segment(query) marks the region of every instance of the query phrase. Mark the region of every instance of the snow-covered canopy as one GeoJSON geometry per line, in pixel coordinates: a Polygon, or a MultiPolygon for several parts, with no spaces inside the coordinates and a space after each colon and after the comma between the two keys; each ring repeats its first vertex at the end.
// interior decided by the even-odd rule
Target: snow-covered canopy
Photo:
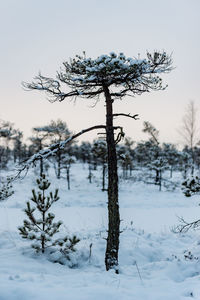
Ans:
{"type": "Polygon", "coordinates": [[[171,57],[164,52],[160,53],[155,51],[153,54],[147,53],[146,59],[140,59],[127,57],[122,53],[117,54],[113,52],[109,54],[100,56],[95,59],[87,58],[84,52],[82,56],[77,55],[75,58],[63,63],[64,68],[61,69],[57,74],[56,79],[45,77],[40,74],[36,77],[34,82],[30,83],[23,83],[26,88],[46,91],[51,98],[52,101],[61,101],[68,97],[75,97],[94,98],[105,92],[104,87],[108,87],[113,98],[121,98],[126,95],[131,95],[140,94],[152,90],[158,90],[166,88],[162,86],[162,79],[160,78],[160,74],[170,71],[172,62],[171,57]],[[66,85],[69,90],[65,91],[66,85]]]}

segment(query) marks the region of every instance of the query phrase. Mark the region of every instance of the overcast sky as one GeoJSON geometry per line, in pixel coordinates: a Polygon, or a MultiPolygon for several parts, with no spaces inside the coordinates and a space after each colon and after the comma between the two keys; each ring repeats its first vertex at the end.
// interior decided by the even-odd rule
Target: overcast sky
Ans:
{"type": "MultiPolygon", "coordinates": [[[[174,70],[163,77],[165,82],[169,85],[167,90],[145,94],[132,98],[126,98],[122,101],[116,101],[114,105],[115,112],[137,113],[141,116],[139,121],[122,118],[118,120],[118,124],[122,124],[127,135],[135,140],[146,139],[145,133],[141,133],[145,119],[151,122],[160,132],[161,141],[178,143],[181,139],[177,131],[181,124],[181,120],[188,102],[194,100],[198,109],[200,105],[199,87],[200,53],[200,0],[88,0],[0,0],[0,46],[1,51],[0,60],[0,119],[13,122],[15,126],[23,131],[26,137],[30,136],[32,127],[45,125],[49,123],[51,119],[59,119],[65,120],[70,130],[75,132],[96,124],[102,124],[105,120],[105,113],[104,100],[100,101],[92,108],[93,102],[79,98],[75,103],[66,100],[61,103],[50,104],[43,93],[37,92],[27,92],[22,89],[21,82],[25,81],[30,82],[40,70],[43,75],[52,76],[60,69],[62,62],[86,50],[86,55],[94,58],[102,54],[106,54],[112,51],[119,52],[124,52],[125,55],[135,57],[139,52],[141,58],[145,57],[146,51],[163,50],[173,54],[174,70]]],[[[84,140],[91,140],[96,137],[95,133],[85,134],[84,140]]]]}

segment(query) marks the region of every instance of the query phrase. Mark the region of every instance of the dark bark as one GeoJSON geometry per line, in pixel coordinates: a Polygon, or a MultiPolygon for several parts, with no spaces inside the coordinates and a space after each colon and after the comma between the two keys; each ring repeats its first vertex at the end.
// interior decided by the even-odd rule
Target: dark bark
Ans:
{"type": "Polygon", "coordinates": [[[108,159],[108,232],[106,252],[105,256],[105,260],[106,270],[115,269],[118,274],[118,254],[119,246],[120,224],[120,220],[118,198],[118,185],[117,162],[116,147],[115,143],[114,136],[113,120],[112,101],[108,87],[104,85],[104,92],[106,100],[106,136],[108,156],[107,161],[108,159]]]}
{"type": "Polygon", "coordinates": [[[187,177],[187,168],[185,164],[184,169],[184,173],[183,178],[186,179],[187,177]]]}
{"type": "Polygon", "coordinates": [[[172,178],[173,174],[173,167],[171,165],[170,170],[170,178],[172,178]]]}
{"type": "Polygon", "coordinates": [[[67,180],[68,186],[68,190],[70,190],[70,167],[68,167],[67,170],[67,180]]]}
{"type": "Polygon", "coordinates": [[[88,179],[89,179],[89,183],[92,183],[92,174],[91,165],[89,162],[89,169],[88,167],[89,172],[88,179]]]}
{"type": "Polygon", "coordinates": [[[107,190],[105,188],[105,181],[106,167],[105,163],[103,163],[102,170],[102,191],[103,191],[107,190]]]}
{"type": "Polygon", "coordinates": [[[43,172],[43,158],[40,158],[40,178],[42,176],[43,172]]]}
{"type": "Polygon", "coordinates": [[[191,173],[192,177],[194,174],[194,163],[195,165],[194,153],[193,149],[191,149],[192,153],[191,155],[192,159],[191,173]]]}
{"type": "MultiPolygon", "coordinates": [[[[44,170],[43,165],[43,158],[40,158],[40,176],[41,178],[44,170]]],[[[39,140],[39,151],[42,150],[42,140],[39,140]]]]}
{"type": "Polygon", "coordinates": [[[159,170],[156,169],[156,173],[155,182],[156,185],[159,184],[159,176],[160,178],[159,174],[159,170]]]}
{"type": "MultiPolygon", "coordinates": [[[[45,235],[43,234],[41,238],[42,249],[42,253],[46,252],[45,251],[45,235]]],[[[42,211],[42,228],[44,234],[45,228],[45,213],[46,212],[42,211]]],[[[44,189],[42,192],[42,201],[43,203],[42,208],[44,204],[45,195],[44,194],[44,189]]]]}
{"type": "Polygon", "coordinates": [[[58,167],[57,174],[57,178],[60,179],[61,171],[61,152],[62,151],[58,150],[57,155],[57,161],[58,167]]]}
{"type": "Polygon", "coordinates": [[[131,178],[132,175],[132,166],[129,166],[129,174],[131,178]]]}
{"type": "Polygon", "coordinates": [[[159,174],[159,191],[161,191],[162,187],[162,172],[160,169],[159,174]]]}

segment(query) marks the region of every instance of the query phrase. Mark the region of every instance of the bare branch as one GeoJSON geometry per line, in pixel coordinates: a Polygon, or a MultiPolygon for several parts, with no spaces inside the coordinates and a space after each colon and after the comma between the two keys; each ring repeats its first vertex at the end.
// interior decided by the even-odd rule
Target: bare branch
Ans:
{"type": "Polygon", "coordinates": [[[25,90],[37,90],[46,92],[48,99],[50,102],[54,102],[58,101],[61,102],[67,98],[71,98],[82,97],[89,99],[90,98],[94,98],[99,95],[103,92],[103,89],[101,88],[96,89],[96,85],[94,91],[92,90],[91,89],[90,85],[86,86],[81,85],[81,89],[75,89],[75,87],[72,91],[66,92],[61,91],[60,87],[61,87],[60,83],[56,80],[42,76],[40,73],[39,75],[35,77],[35,81],[30,83],[22,82],[22,85],[25,90]]]}
{"type": "Polygon", "coordinates": [[[191,229],[196,229],[200,227],[200,219],[190,223],[186,222],[183,217],[180,217],[178,218],[181,224],[180,224],[174,228],[173,229],[172,231],[175,233],[185,233],[189,231],[191,229]]]}
{"type": "Polygon", "coordinates": [[[121,132],[119,132],[115,141],[115,144],[117,144],[122,140],[120,139],[124,138],[125,134],[123,131],[123,128],[121,126],[120,131],[121,132]]]}
{"type": "Polygon", "coordinates": [[[124,113],[117,113],[113,114],[113,117],[122,116],[123,116],[132,118],[136,120],[139,120],[138,116],[140,116],[138,114],[132,115],[124,113]]]}

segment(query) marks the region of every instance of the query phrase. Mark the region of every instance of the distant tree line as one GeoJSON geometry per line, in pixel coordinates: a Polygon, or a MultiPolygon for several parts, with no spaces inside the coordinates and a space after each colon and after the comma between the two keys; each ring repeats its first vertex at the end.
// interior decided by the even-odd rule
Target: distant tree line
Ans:
{"type": "MultiPolygon", "coordinates": [[[[118,164],[121,170],[121,178],[126,179],[133,177],[133,171],[140,170],[147,175],[142,177],[145,182],[158,185],[160,190],[165,181],[162,174],[168,172],[169,179],[173,178],[174,171],[181,172],[185,180],[190,174],[193,175],[194,171],[200,172],[200,147],[196,144],[185,145],[182,150],[178,150],[175,144],[165,143],[161,144],[159,140],[159,131],[149,122],[144,122],[143,132],[147,133],[149,138],[145,141],[135,142],[130,137],[125,137],[122,143],[116,145],[118,160],[118,164]]],[[[14,128],[12,123],[5,121],[0,121],[0,170],[7,169],[14,163],[20,164],[33,155],[50,144],[56,143],[66,139],[73,134],[68,128],[66,123],[60,120],[52,121],[48,124],[44,126],[40,126],[32,128],[32,136],[28,139],[30,143],[23,143],[23,132],[14,128]]],[[[55,173],[57,178],[66,177],[68,184],[68,189],[70,189],[70,171],[71,165],[77,161],[88,165],[88,179],[91,184],[92,180],[92,172],[100,167],[102,171],[102,191],[106,191],[107,165],[107,148],[105,138],[94,139],[93,143],[87,142],[75,143],[74,141],[69,144],[63,149],[58,151],[56,155],[44,161],[41,157],[39,164],[39,171],[40,175],[47,171],[50,165],[54,166],[55,173]]]]}

